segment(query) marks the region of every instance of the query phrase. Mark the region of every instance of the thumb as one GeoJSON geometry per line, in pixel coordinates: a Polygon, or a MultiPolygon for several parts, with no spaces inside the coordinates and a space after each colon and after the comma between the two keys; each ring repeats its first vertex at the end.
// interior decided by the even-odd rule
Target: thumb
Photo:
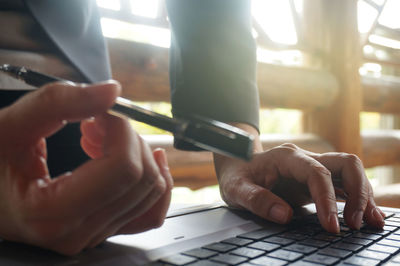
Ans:
{"type": "Polygon", "coordinates": [[[108,81],[102,83],[91,85],[67,83],[53,83],[43,87],[23,97],[14,104],[4,110],[5,121],[8,131],[14,134],[9,138],[15,140],[20,143],[30,143],[38,141],[41,137],[46,137],[52,134],[67,122],[78,121],[104,112],[111,107],[120,91],[120,87],[118,83],[114,81],[108,81]]]}
{"type": "Polygon", "coordinates": [[[237,191],[238,195],[235,198],[239,199],[239,204],[243,207],[249,210],[253,213],[263,218],[274,222],[283,224],[288,223],[291,219],[293,215],[293,211],[289,204],[269,190],[256,184],[250,182],[246,180],[242,180],[242,183],[237,191]]]}

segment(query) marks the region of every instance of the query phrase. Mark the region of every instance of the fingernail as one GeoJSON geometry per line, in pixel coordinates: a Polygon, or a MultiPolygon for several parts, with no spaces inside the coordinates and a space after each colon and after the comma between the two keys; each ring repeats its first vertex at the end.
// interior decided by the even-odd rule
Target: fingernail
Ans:
{"type": "Polygon", "coordinates": [[[379,209],[378,208],[374,208],[372,211],[373,217],[378,221],[382,223],[384,223],[384,218],[381,213],[379,209]]]}
{"type": "Polygon", "coordinates": [[[358,211],[353,214],[352,219],[356,229],[360,229],[361,225],[362,225],[363,213],[362,211],[358,211]]]}
{"type": "Polygon", "coordinates": [[[286,207],[280,204],[274,204],[271,208],[269,212],[269,217],[273,220],[280,223],[286,223],[287,221],[288,212],[286,207]]]}
{"type": "Polygon", "coordinates": [[[328,217],[328,221],[330,228],[333,228],[335,233],[339,233],[340,232],[340,228],[338,218],[337,213],[330,213],[328,217]]]}

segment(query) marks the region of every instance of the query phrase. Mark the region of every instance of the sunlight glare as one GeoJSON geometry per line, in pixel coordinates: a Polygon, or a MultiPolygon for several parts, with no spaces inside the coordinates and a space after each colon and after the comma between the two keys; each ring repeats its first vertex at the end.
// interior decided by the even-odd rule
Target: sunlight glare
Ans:
{"type": "Polygon", "coordinates": [[[158,14],[158,10],[159,0],[131,0],[131,5],[132,13],[139,16],[151,18],[156,18],[158,14]]]}
{"type": "Polygon", "coordinates": [[[399,29],[400,27],[399,10],[400,12],[400,1],[398,0],[388,0],[386,4],[378,21],[381,24],[387,27],[394,29],[399,29]]]}
{"type": "Polygon", "coordinates": [[[297,36],[293,19],[290,9],[289,1],[282,0],[278,1],[274,0],[252,0],[252,13],[254,17],[260,25],[271,40],[280,43],[284,44],[293,45],[297,43],[297,36]]]}
{"type": "Polygon", "coordinates": [[[378,11],[373,7],[367,3],[361,0],[359,0],[358,3],[358,8],[357,12],[358,18],[358,29],[360,33],[368,33],[371,29],[378,14],[378,11]]]}
{"type": "Polygon", "coordinates": [[[102,8],[114,10],[120,10],[120,1],[118,0],[97,0],[97,5],[102,8]]]}
{"type": "Polygon", "coordinates": [[[165,28],[161,28],[150,26],[145,25],[133,24],[121,21],[105,18],[101,18],[101,23],[104,37],[120,39],[149,44],[161,47],[168,48],[170,47],[170,30],[165,28]]]}
{"type": "Polygon", "coordinates": [[[395,49],[400,49],[400,41],[392,39],[377,35],[371,34],[368,39],[369,41],[370,42],[379,45],[389,47],[395,49]]]}

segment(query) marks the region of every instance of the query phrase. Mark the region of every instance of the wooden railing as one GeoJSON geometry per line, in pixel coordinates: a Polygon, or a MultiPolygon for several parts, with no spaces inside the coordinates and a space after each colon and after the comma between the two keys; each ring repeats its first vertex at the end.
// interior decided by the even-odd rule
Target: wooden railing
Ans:
{"type": "MultiPolygon", "coordinates": [[[[296,17],[298,33],[301,32],[298,45],[294,47],[286,47],[273,44],[265,34],[259,34],[259,45],[276,49],[298,48],[307,55],[309,68],[303,67],[291,67],[258,63],[258,81],[261,106],[267,108],[287,108],[303,110],[304,117],[303,122],[304,134],[291,136],[275,135],[262,135],[262,141],[265,149],[287,142],[294,143],[303,148],[317,152],[338,151],[353,153],[361,157],[366,167],[396,164],[400,163],[400,133],[393,131],[361,132],[359,116],[361,111],[395,114],[400,114],[400,78],[392,76],[373,77],[359,76],[358,68],[365,60],[378,62],[393,67],[399,66],[399,51],[383,47],[391,57],[382,61],[372,56],[362,56],[362,45],[368,43],[368,35],[359,36],[357,26],[357,0],[346,1],[315,0],[317,1],[305,1],[304,16],[296,17]]],[[[136,101],[169,101],[168,64],[168,50],[164,48],[114,39],[108,39],[114,78],[120,81],[124,88],[123,95],[136,101]]],[[[211,154],[206,152],[183,152],[172,149],[172,137],[168,136],[146,137],[152,147],[161,146],[167,149],[171,169],[176,185],[197,188],[216,183],[211,154]]],[[[104,11],[103,15],[136,23],[143,23],[167,28],[165,11],[160,11],[157,19],[150,21],[125,14],[122,16],[115,11],[104,11]]],[[[375,20],[375,27],[369,32],[400,39],[399,32],[379,26],[375,20]]],[[[380,13],[383,7],[373,4],[380,13]]],[[[255,25],[256,31],[261,29],[255,25]]]]}

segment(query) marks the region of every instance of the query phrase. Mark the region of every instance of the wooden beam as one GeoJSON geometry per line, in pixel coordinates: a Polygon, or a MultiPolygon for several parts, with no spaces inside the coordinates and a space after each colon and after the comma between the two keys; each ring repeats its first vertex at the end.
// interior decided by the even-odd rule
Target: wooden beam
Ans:
{"type": "Polygon", "coordinates": [[[362,76],[363,91],[363,109],[364,111],[386,113],[400,114],[400,78],[396,77],[388,76],[384,76],[377,78],[362,76]]]}
{"type": "Polygon", "coordinates": [[[260,101],[262,107],[275,108],[273,107],[299,109],[309,111],[327,107],[333,104],[338,95],[338,84],[335,77],[327,71],[307,69],[295,67],[282,66],[269,64],[259,63],[257,73],[257,82],[259,87],[260,101]]]}
{"type": "Polygon", "coordinates": [[[380,130],[382,131],[362,132],[363,142],[363,160],[364,166],[368,168],[377,166],[388,165],[400,164],[400,131],[396,130],[380,130]]]}
{"type": "Polygon", "coordinates": [[[137,101],[170,101],[170,94],[168,72],[168,49],[141,43],[132,42],[123,40],[113,39],[107,39],[111,61],[111,65],[113,72],[113,78],[119,81],[123,87],[122,96],[137,101]]]}
{"type": "Polygon", "coordinates": [[[305,6],[304,11],[306,39],[308,44],[317,47],[325,53],[324,68],[331,72],[337,79],[339,86],[339,91],[338,96],[335,100],[329,107],[310,112],[304,116],[304,127],[306,132],[310,132],[320,136],[328,141],[339,151],[346,152],[362,156],[359,113],[362,107],[362,91],[358,71],[360,64],[360,57],[361,53],[357,23],[357,0],[343,0],[337,1],[322,0],[318,1],[305,1],[305,6]]]}

